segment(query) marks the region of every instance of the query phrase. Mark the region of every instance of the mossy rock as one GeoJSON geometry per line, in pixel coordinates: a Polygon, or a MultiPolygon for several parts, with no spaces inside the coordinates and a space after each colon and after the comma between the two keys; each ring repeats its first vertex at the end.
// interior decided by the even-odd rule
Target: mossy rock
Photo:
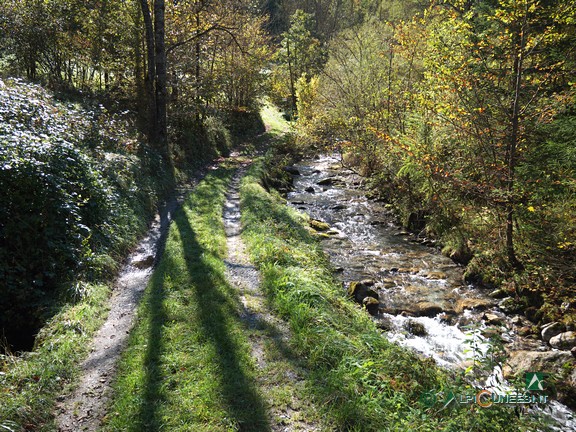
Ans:
{"type": "Polygon", "coordinates": [[[404,327],[407,331],[416,336],[425,336],[428,334],[427,333],[426,329],[422,323],[409,319],[404,325],[404,327]]]}
{"type": "Polygon", "coordinates": [[[330,229],[330,225],[324,222],[318,220],[312,219],[309,222],[309,226],[316,231],[323,232],[323,231],[327,231],[330,229]]]}
{"type": "Polygon", "coordinates": [[[378,300],[378,295],[375,291],[371,289],[366,285],[362,282],[354,281],[350,283],[348,290],[348,295],[354,298],[357,303],[362,304],[365,298],[368,297],[378,300]]]}
{"type": "Polygon", "coordinates": [[[362,302],[363,305],[366,309],[372,316],[376,316],[378,314],[379,308],[379,301],[376,299],[372,297],[365,297],[362,302]]]}

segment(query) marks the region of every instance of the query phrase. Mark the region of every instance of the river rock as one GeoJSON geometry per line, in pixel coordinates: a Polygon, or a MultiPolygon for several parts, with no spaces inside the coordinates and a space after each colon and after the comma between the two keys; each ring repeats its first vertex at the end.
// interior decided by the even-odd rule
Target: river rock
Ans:
{"type": "Polygon", "coordinates": [[[554,380],[548,387],[545,379],[544,386],[557,390],[557,399],[572,409],[576,409],[576,359],[567,351],[511,351],[502,372],[506,378],[517,377],[523,377],[525,372],[540,372],[548,374],[554,380]]]}
{"type": "Polygon", "coordinates": [[[571,350],[571,352],[572,356],[576,358],[576,347],[573,347],[571,350]]]}
{"type": "Polygon", "coordinates": [[[440,305],[435,303],[426,301],[422,301],[417,303],[413,308],[407,311],[412,313],[415,316],[419,316],[434,317],[440,313],[444,312],[444,308],[440,305]]]}
{"type": "Polygon", "coordinates": [[[511,351],[507,360],[503,368],[503,372],[505,377],[517,376],[525,372],[537,372],[550,373],[555,375],[559,375],[563,374],[563,366],[565,364],[574,366],[574,360],[571,354],[565,351],[530,351],[521,350],[517,351],[511,351]]]}
{"type": "Polygon", "coordinates": [[[348,207],[344,204],[337,204],[329,208],[332,210],[343,210],[347,208],[348,207]]]}
{"type": "Polygon", "coordinates": [[[428,335],[425,326],[421,323],[411,319],[410,319],[405,322],[404,327],[404,328],[412,334],[416,336],[420,336],[420,337],[428,335]]]}
{"type": "Polygon", "coordinates": [[[486,322],[487,324],[494,325],[502,325],[503,323],[503,318],[502,318],[494,313],[493,313],[488,312],[484,313],[483,318],[486,322]]]}
{"type": "Polygon", "coordinates": [[[456,303],[455,309],[456,313],[461,314],[464,310],[469,309],[480,310],[484,310],[494,305],[494,302],[489,299],[473,298],[460,298],[456,303]]]}
{"type": "Polygon", "coordinates": [[[541,337],[544,342],[549,342],[551,338],[555,337],[566,330],[564,325],[557,322],[552,322],[542,327],[541,332],[541,337]]]}
{"type": "Polygon", "coordinates": [[[362,301],[363,306],[364,306],[370,315],[374,316],[378,315],[379,305],[379,301],[375,298],[368,296],[370,297],[365,297],[362,301]]]}
{"type": "Polygon", "coordinates": [[[345,184],[343,180],[339,178],[335,177],[329,177],[318,181],[317,184],[321,186],[328,186],[343,185],[345,184]]]}
{"type": "Polygon", "coordinates": [[[396,286],[396,283],[392,280],[388,279],[384,279],[386,280],[383,280],[381,285],[382,285],[383,288],[388,289],[392,288],[396,286]]]}
{"type": "Polygon", "coordinates": [[[525,318],[520,315],[514,315],[510,320],[511,323],[516,326],[528,326],[532,324],[525,318]]]}
{"type": "Polygon", "coordinates": [[[296,176],[300,176],[301,175],[300,171],[296,168],[292,166],[287,166],[283,168],[285,172],[296,176]]]}
{"type": "Polygon", "coordinates": [[[549,341],[550,345],[555,348],[565,350],[569,350],[576,346],[576,331],[570,331],[568,332],[561,333],[553,337],[549,341]]]}
{"type": "Polygon", "coordinates": [[[139,269],[143,269],[151,267],[154,263],[154,257],[153,255],[149,255],[141,259],[137,260],[132,263],[133,266],[139,269]]]}
{"type": "Polygon", "coordinates": [[[310,187],[305,188],[305,192],[311,193],[315,193],[315,189],[314,188],[310,186],[310,187]]]}
{"type": "Polygon", "coordinates": [[[394,326],[390,318],[385,316],[380,316],[376,321],[376,326],[381,330],[388,331],[393,330],[394,326]]]}
{"type": "Polygon", "coordinates": [[[428,271],[430,272],[426,272],[425,277],[429,279],[436,280],[442,280],[447,279],[447,275],[443,272],[439,271],[428,271]]]}
{"type": "Polygon", "coordinates": [[[377,300],[378,298],[378,294],[367,286],[361,282],[354,281],[350,283],[348,290],[348,295],[352,297],[357,303],[362,304],[365,298],[369,297],[373,298],[377,300]]]}
{"type": "Polygon", "coordinates": [[[489,296],[490,297],[496,299],[501,299],[505,298],[509,296],[509,293],[504,289],[496,289],[488,294],[489,296]]]}
{"type": "Polygon", "coordinates": [[[327,231],[330,229],[330,225],[325,222],[320,221],[315,219],[310,219],[309,224],[310,227],[316,231],[327,231]]]}
{"type": "Polygon", "coordinates": [[[373,226],[376,226],[385,225],[389,222],[383,221],[385,220],[381,220],[375,219],[377,220],[373,220],[369,221],[369,224],[373,226]]]}
{"type": "Polygon", "coordinates": [[[521,326],[523,327],[519,327],[516,332],[519,336],[526,337],[532,334],[532,328],[528,326],[521,326]]]}
{"type": "Polygon", "coordinates": [[[485,328],[481,331],[482,336],[483,336],[488,339],[493,340],[491,339],[502,340],[503,343],[504,342],[502,339],[502,333],[498,328],[490,326],[485,328]]]}

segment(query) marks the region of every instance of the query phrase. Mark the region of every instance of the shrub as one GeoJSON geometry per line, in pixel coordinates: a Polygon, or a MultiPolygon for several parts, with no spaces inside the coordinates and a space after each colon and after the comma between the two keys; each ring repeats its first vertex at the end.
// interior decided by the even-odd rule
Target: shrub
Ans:
{"type": "Polygon", "coordinates": [[[71,105],[55,102],[50,95],[39,87],[18,81],[11,81],[0,89],[0,254],[0,329],[15,350],[31,348],[33,336],[54,310],[60,300],[78,299],[78,292],[72,288],[74,280],[95,280],[110,276],[116,267],[116,260],[131,246],[151,215],[161,187],[163,169],[148,162],[159,158],[144,150],[139,157],[126,151],[130,149],[126,143],[135,141],[117,116],[108,116],[118,136],[113,142],[108,139],[106,116],[71,105]]]}

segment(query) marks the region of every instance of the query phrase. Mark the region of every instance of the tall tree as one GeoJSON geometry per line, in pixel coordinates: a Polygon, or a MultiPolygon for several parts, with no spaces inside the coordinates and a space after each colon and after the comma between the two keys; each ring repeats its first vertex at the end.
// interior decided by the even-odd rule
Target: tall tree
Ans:
{"type": "Polygon", "coordinates": [[[303,75],[309,79],[320,72],[325,62],[325,51],[319,39],[312,34],[313,16],[298,9],[291,18],[289,30],[282,34],[282,38],[281,47],[277,54],[278,66],[275,72],[275,80],[280,89],[280,93],[288,94],[290,99],[290,107],[292,112],[296,112],[297,108],[296,83],[303,75]]]}
{"type": "Polygon", "coordinates": [[[567,74],[565,58],[561,53],[568,48],[566,26],[574,16],[574,6],[558,1],[540,2],[536,0],[504,0],[494,7],[484,4],[473,5],[454,2],[459,7],[436,9],[430,30],[427,77],[424,87],[429,94],[427,109],[438,114],[437,122],[441,140],[435,142],[432,153],[454,154],[454,158],[441,160],[442,167],[435,166],[437,172],[449,177],[454,187],[464,196],[468,196],[495,208],[503,221],[504,246],[508,262],[513,268],[521,269],[522,265],[516,254],[515,242],[516,210],[531,198],[526,195],[526,186],[518,180],[517,171],[530,147],[538,144],[534,140],[536,129],[542,124],[550,121],[567,103],[567,74]]]}
{"type": "Polygon", "coordinates": [[[167,72],[165,38],[165,0],[154,0],[153,17],[147,0],[140,0],[141,7],[145,29],[145,35],[147,51],[147,63],[146,92],[148,105],[149,137],[151,144],[155,145],[166,161],[170,162],[170,156],[167,125],[167,72]]]}

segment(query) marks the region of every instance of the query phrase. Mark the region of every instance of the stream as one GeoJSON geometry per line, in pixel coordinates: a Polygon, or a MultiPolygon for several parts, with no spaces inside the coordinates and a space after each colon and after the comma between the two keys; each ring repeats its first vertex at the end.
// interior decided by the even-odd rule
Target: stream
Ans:
{"type": "MultiPolygon", "coordinates": [[[[379,305],[378,314],[374,318],[390,340],[433,358],[441,367],[465,369],[476,361],[482,362],[491,350],[493,339],[498,339],[508,352],[546,352],[551,350],[543,341],[527,336],[525,329],[533,325],[523,315],[506,315],[498,306],[499,300],[491,298],[486,291],[465,283],[462,267],[440,253],[430,240],[422,243],[395,223],[393,214],[384,204],[367,199],[362,188],[363,178],[341,166],[339,155],[330,155],[302,161],[294,166],[294,188],[287,198],[290,205],[308,214],[311,218],[329,224],[330,228],[321,230],[323,248],[337,270],[345,288],[351,284],[360,282],[377,293],[379,305]]],[[[576,420],[573,412],[557,401],[547,401],[542,410],[556,421],[555,430],[576,430],[576,420]]],[[[473,384],[477,387],[500,393],[510,390],[499,364],[484,380],[474,379],[473,384]]]]}

